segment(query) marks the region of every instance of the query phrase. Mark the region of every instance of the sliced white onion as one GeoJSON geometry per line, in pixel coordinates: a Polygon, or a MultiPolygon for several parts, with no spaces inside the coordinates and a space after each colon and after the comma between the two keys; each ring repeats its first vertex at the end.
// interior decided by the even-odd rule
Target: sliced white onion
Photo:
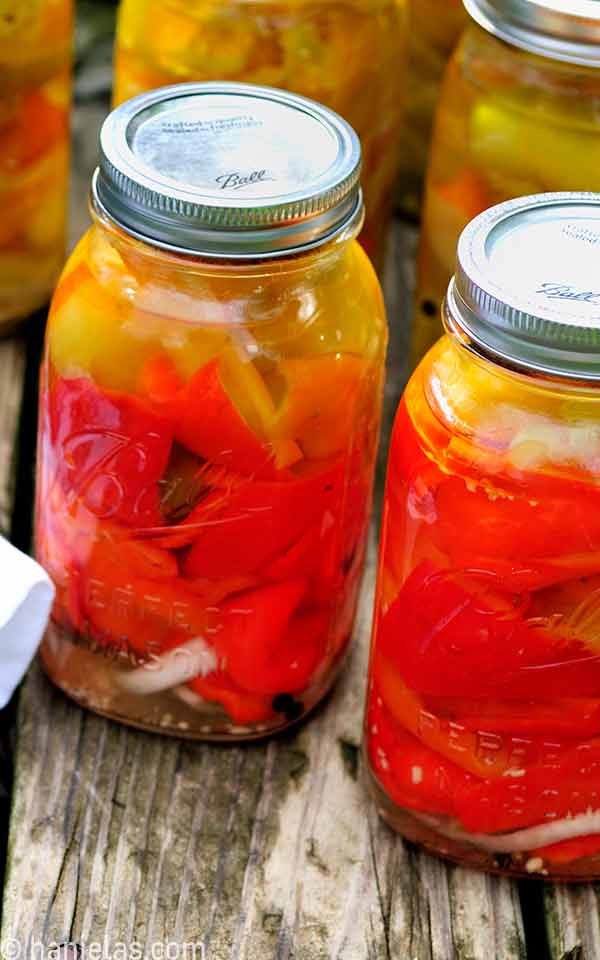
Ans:
{"type": "Polygon", "coordinates": [[[206,676],[217,668],[218,662],[215,652],[202,638],[198,637],[160,656],[155,657],[139,667],[118,675],[118,684],[126,692],[142,695],[148,695],[180,686],[198,675],[206,676]]]}
{"type": "Polygon", "coordinates": [[[458,826],[442,822],[433,817],[416,813],[417,818],[438,832],[452,839],[460,840],[490,852],[506,853],[521,852],[557,843],[569,839],[590,834],[600,833],[600,810],[561,819],[506,834],[485,834],[469,833],[458,826]]]}
{"type": "Polygon", "coordinates": [[[187,686],[183,685],[173,688],[172,692],[176,697],[192,709],[203,712],[214,711],[216,705],[208,701],[203,698],[187,686]]]}

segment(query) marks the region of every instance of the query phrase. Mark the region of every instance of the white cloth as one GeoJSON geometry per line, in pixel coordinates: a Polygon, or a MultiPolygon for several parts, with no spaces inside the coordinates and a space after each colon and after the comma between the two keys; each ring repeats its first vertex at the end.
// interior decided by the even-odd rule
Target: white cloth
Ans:
{"type": "Polygon", "coordinates": [[[47,624],[54,596],[54,587],[44,570],[31,558],[0,537],[0,709],[6,705],[26,672],[36,652],[47,624]]]}

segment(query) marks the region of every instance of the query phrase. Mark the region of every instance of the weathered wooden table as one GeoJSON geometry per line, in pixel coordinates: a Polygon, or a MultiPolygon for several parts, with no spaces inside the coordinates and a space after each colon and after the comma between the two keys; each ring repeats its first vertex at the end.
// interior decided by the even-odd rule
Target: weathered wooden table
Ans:
{"type": "MultiPolygon", "coordinates": [[[[354,652],[348,670],[327,703],[303,726],[268,743],[233,747],[197,745],[131,731],[82,711],[52,689],[35,666],[22,689],[18,709],[1,713],[0,760],[0,836],[8,826],[7,761],[15,731],[13,801],[7,859],[1,941],[4,960],[40,960],[55,944],[70,944],[65,956],[104,960],[278,960],[519,960],[595,960],[600,957],[599,887],[545,887],[535,880],[519,884],[470,872],[428,857],[396,837],[380,822],[360,783],[361,718],[375,568],[373,543],[365,583],[354,652]]],[[[36,318],[23,338],[0,343],[0,529],[25,548],[30,541],[36,375],[43,319],[36,318]]],[[[415,231],[397,224],[386,278],[391,344],[382,455],[384,461],[392,413],[403,385],[415,231]]],[[[107,106],[102,91],[105,71],[101,54],[81,77],[74,129],[73,236],[84,228],[87,185],[96,155],[96,133],[107,106]]]]}

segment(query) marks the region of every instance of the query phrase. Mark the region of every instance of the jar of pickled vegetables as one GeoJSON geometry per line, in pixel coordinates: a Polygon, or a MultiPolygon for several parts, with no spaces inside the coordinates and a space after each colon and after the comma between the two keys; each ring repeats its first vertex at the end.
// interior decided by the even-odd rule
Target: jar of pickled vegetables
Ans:
{"type": "Polygon", "coordinates": [[[468,19],[462,0],[408,0],[408,79],[399,174],[399,199],[402,209],[415,216],[419,214],[423,178],[425,171],[433,117],[443,75],[448,60],[468,19]]]}
{"type": "Polygon", "coordinates": [[[392,826],[429,850],[465,864],[503,873],[585,879],[600,877],[600,363],[600,293],[597,264],[600,239],[600,194],[564,194],[520,198],[500,205],[475,219],[461,236],[456,277],[449,288],[444,315],[446,332],[413,374],[400,407],[393,432],[387,482],[365,736],[369,773],[379,811],[392,826]]]}
{"type": "Polygon", "coordinates": [[[70,86],[70,60],[72,29],[72,0],[4,0],[0,5],[0,200],[2,211],[0,230],[0,336],[48,300],[64,261],[67,187],[70,86]]]}
{"type": "Polygon", "coordinates": [[[412,357],[416,362],[441,334],[440,306],[453,271],[456,245],[461,231],[474,216],[490,206],[513,197],[549,190],[600,190],[600,4],[579,0],[557,3],[552,0],[512,0],[464,0],[473,20],[451,61],[440,96],[431,147],[424,205],[412,357]]]}
{"type": "Polygon", "coordinates": [[[57,585],[57,599],[41,654],[47,673],[67,694],[93,710],[143,728],[192,737],[242,738],[265,734],[303,716],[327,692],[340,668],[352,631],[364,557],[381,402],[386,333],[381,291],[370,261],[355,239],[362,223],[358,138],[341,117],[303,98],[268,88],[225,83],[179,85],[145,94],[114,110],[101,129],[101,164],[91,190],[93,225],[69,259],[51,305],[42,375],[38,471],[37,554],[57,585]]]}
{"type": "Polygon", "coordinates": [[[394,183],[397,175],[403,80],[404,0],[286,0],[122,0],[119,14],[115,55],[114,103],[118,104],[136,94],[170,83],[219,79],[271,85],[295,92],[325,104],[342,115],[360,135],[363,154],[362,178],[367,218],[360,239],[378,267],[382,267],[386,234],[391,218],[394,183]]]}

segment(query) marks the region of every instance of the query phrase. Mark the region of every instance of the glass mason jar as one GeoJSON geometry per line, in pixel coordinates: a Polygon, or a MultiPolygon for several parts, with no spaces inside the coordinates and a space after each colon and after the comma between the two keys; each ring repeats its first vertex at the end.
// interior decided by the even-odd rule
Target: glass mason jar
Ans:
{"type": "Polygon", "coordinates": [[[551,0],[517,0],[509,6],[501,0],[467,0],[466,5],[476,22],[467,29],[446,74],[436,115],[427,179],[419,260],[412,356],[416,363],[441,334],[440,308],[454,265],[456,244],[462,230],[473,217],[490,206],[513,197],[549,190],[600,190],[600,10],[591,11],[596,5],[574,0],[558,12],[551,0]]]}
{"type": "Polygon", "coordinates": [[[389,461],[365,732],[370,778],[380,813],[395,829],[439,855],[493,872],[581,879],[600,877],[600,407],[598,251],[600,240],[600,194],[548,194],[507,202],[478,217],[461,236],[457,272],[445,305],[446,333],[422,361],[410,381],[396,418],[389,461]]]}
{"type": "Polygon", "coordinates": [[[408,0],[408,66],[406,110],[402,134],[399,176],[399,199],[402,209],[413,216],[419,215],[421,203],[422,183],[426,167],[433,117],[443,75],[448,60],[468,19],[461,0],[408,0]]]}
{"type": "Polygon", "coordinates": [[[0,202],[2,209],[2,224],[0,228],[0,335],[9,331],[19,321],[41,306],[48,300],[64,261],[67,189],[72,21],[72,0],[8,0],[0,5],[0,76],[2,87],[0,98],[0,202]]]}
{"type": "Polygon", "coordinates": [[[309,97],[339,112],[360,135],[363,154],[363,183],[367,218],[360,239],[379,269],[383,263],[386,233],[391,220],[393,191],[398,169],[404,35],[403,15],[405,0],[290,0],[286,2],[263,0],[121,0],[115,54],[114,101],[116,105],[137,94],[170,83],[219,79],[272,85],[309,97]]]}
{"type": "Polygon", "coordinates": [[[323,697],[340,669],[352,630],[363,564],[380,415],[386,332],[381,290],[368,257],[354,239],[362,223],[358,138],[340,117],[310,101],[273,89],[225,83],[181,85],[153,92],[128,102],[108,116],[101,133],[101,164],[92,189],[93,225],[69,259],[51,305],[41,388],[37,512],[37,555],[57,584],[57,599],[41,654],[47,673],[67,694],[93,710],[137,726],[190,737],[228,739],[263,735],[301,717],[323,697]]]}

